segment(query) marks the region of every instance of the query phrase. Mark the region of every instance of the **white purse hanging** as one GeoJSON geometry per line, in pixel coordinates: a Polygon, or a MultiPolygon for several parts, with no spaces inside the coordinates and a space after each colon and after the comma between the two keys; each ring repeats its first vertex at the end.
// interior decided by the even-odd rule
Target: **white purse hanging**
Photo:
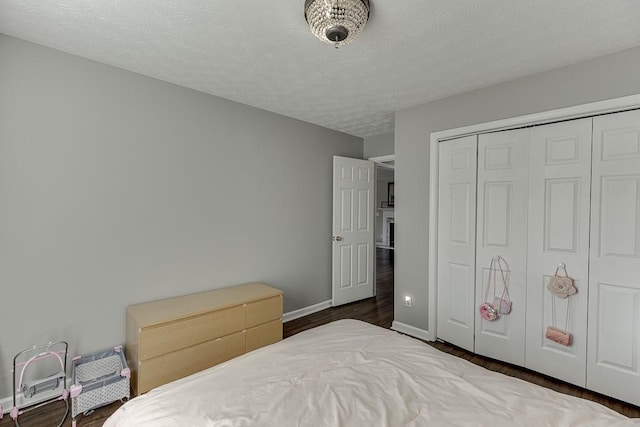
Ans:
{"type": "Polygon", "coordinates": [[[569,277],[565,265],[562,263],[558,265],[553,276],[551,276],[547,285],[547,289],[554,295],[560,298],[566,298],[577,293],[577,289],[574,282],[573,278],[569,277]],[[559,276],[559,272],[561,268],[564,272],[564,276],[559,276]]]}

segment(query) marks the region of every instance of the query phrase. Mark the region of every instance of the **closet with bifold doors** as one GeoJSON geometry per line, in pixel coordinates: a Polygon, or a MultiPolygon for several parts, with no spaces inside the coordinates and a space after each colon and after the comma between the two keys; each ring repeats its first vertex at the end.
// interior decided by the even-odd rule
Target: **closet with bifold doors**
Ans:
{"type": "Polygon", "coordinates": [[[479,354],[531,369],[640,406],[640,111],[633,110],[517,129],[472,135],[438,142],[437,279],[437,338],[479,354]]]}

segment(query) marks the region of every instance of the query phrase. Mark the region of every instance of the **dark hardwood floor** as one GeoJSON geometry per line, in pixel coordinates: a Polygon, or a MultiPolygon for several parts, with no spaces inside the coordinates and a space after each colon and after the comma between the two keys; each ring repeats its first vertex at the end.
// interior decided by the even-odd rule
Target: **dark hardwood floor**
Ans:
{"type": "Polygon", "coordinates": [[[572,385],[560,380],[514,365],[509,364],[475,354],[450,344],[442,342],[427,343],[440,350],[462,358],[487,369],[524,380],[559,392],[594,401],[610,408],[626,416],[633,418],[640,418],[640,408],[612,398],[572,385]]]}
{"type": "MultiPolygon", "coordinates": [[[[334,307],[285,323],[283,327],[283,336],[288,337],[304,330],[340,319],[351,318],[362,320],[386,328],[390,328],[393,318],[393,281],[394,251],[386,249],[377,249],[377,292],[375,297],[338,307],[334,307]]],[[[595,401],[629,417],[640,418],[640,408],[534,372],[529,370],[473,354],[447,343],[427,343],[438,349],[462,358],[491,370],[515,377],[564,393],[595,401]]],[[[58,402],[19,417],[21,427],[38,426],[56,426],[64,411],[64,403],[58,402]]],[[[77,427],[99,427],[121,405],[120,401],[99,409],[89,416],[78,416],[77,427]]],[[[7,414],[0,422],[0,427],[8,427],[14,424],[7,414]]],[[[64,425],[69,425],[71,418],[69,417],[64,425]]]]}

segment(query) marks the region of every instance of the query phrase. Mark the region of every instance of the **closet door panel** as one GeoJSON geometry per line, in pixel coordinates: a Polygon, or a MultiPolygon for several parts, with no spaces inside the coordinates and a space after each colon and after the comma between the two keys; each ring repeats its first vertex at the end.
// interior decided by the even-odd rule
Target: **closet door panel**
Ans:
{"type": "Polygon", "coordinates": [[[586,385],[586,368],[588,281],[590,191],[592,119],[588,118],[531,128],[530,152],[528,253],[527,278],[526,367],[583,387],[586,385]],[[556,298],[545,288],[559,264],[564,264],[567,272],[574,280],[579,292],[567,299],[556,298]],[[546,326],[553,326],[553,307],[555,303],[556,327],[568,330],[572,335],[573,341],[571,346],[563,346],[545,338],[546,326]]]}
{"type": "Polygon", "coordinates": [[[437,337],[470,351],[474,351],[475,239],[476,185],[477,136],[470,136],[440,143],[439,150],[438,256],[437,315],[437,337]]]}
{"type": "MultiPolygon", "coordinates": [[[[474,308],[476,330],[475,343],[476,353],[519,365],[524,365],[525,329],[526,277],[527,225],[528,183],[529,129],[514,130],[480,135],[478,145],[478,192],[476,264],[476,300],[474,308]],[[486,321],[479,316],[478,307],[483,301],[489,273],[488,269],[492,258],[498,255],[502,256],[508,265],[507,277],[513,306],[510,314],[500,316],[496,321],[486,321]]],[[[498,285],[495,294],[499,297],[503,289],[498,285]]],[[[489,294],[489,302],[493,301],[494,291],[489,294]]]]}
{"type": "Polygon", "coordinates": [[[594,118],[592,193],[591,214],[592,218],[590,258],[588,346],[587,363],[587,387],[594,390],[640,406],[640,311],[640,111],[632,111],[602,116],[594,118]]]}

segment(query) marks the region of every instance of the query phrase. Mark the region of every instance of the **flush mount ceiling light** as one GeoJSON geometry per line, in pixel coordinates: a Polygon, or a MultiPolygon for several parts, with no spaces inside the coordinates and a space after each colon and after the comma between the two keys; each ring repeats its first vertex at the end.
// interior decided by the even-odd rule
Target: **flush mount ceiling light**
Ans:
{"type": "Polygon", "coordinates": [[[310,27],[311,32],[318,38],[327,43],[332,44],[337,48],[350,42],[356,39],[366,24],[369,16],[370,8],[369,0],[305,0],[305,17],[310,27]]]}

